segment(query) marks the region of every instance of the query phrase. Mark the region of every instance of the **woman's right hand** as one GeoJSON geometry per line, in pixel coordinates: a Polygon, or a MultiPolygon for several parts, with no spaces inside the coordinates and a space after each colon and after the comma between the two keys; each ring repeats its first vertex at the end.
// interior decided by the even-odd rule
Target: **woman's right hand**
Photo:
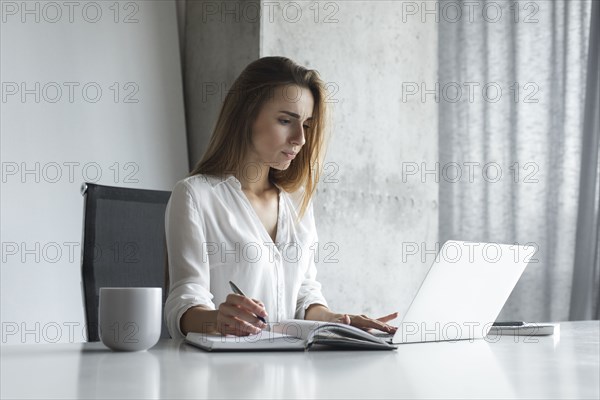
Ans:
{"type": "Polygon", "coordinates": [[[228,334],[238,336],[244,336],[260,333],[267,325],[258,319],[255,315],[267,318],[268,316],[262,302],[255,299],[251,299],[241,295],[232,293],[227,296],[226,301],[219,305],[217,316],[217,330],[222,334],[228,334]]]}

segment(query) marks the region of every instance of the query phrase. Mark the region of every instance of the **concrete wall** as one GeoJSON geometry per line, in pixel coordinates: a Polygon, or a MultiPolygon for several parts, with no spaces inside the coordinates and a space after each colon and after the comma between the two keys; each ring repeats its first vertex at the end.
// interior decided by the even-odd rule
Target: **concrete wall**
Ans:
{"type": "Polygon", "coordinates": [[[80,282],[80,261],[83,215],[83,200],[79,188],[85,180],[107,185],[168,190],[187,173],[187,152],[175,4],[173,0],[142,2],[105,2],[78,2],[71,19],[68,7],[57,1],[61,16],[44,2],[2,2],[1,61],[2,78],[1,129],[2,182],[1,187],[1,238],[2,244],[1,301],[2,343],[38,343],[83,341],[85,328],[80,282]]]}
{"type": "MultiPolygon", "coordinates": [[[[184,63],[185,98],[186,118],[188,129],[189,163],[191,170],[200,159],[206,148],[216,121],[221,104],[229,88],[246,65],[259,57],[260,29],[260,19],[258,13],[256,18],[245,18],[244,10],[250,2],[244,1],[186,1],[185,21],[186,25],[184,43],[185,48],[184,63]]],[[[259,10],[257,3],[253,2],[254,9],[259,10]]]]}
{"type": "Polygon", "coordinates": [[[432,18],[430,23],[422,23],[420,18],[409,19],[403,24],[403,2],[377,1],[350,1],[329,3],[297,2],[301,7],[299,14],[294,7],[279,3],[270,12],[264,11],[261,21],[261,56],[284,55],[318,71],[330,85],[334,110],[334,135],[325,165],[326,176],[320,185],[315,204],[315,215],[320,245],[318,276],[331,308],[336,312],[364,313],[375,318],[394,311],[403,312],[407,309],[432,261],[430,256],[424,263],[419,255],[403,256],[403,249],[412,249],[412,243],[433,248],[438,238],[437,210],[438,190],[436,181],[423,182],[413,179],[402,182],[402,167],[425,162],[429,165],[437,160],[437,104],[433,102],[422,103],[419,96],[402,97],[403,82],[434,82],[437,77],[437,27],[432,18]]]}
{"type": "Polygon", "coordinates": [[[423,250],[433,250],[438,239],[438,185],[432,178],[423,184],[416,174],[403,182],[402,171],[422,164],[431,165],[437,161],[437,102],[420,102],[420,96],[403,96],[403,86],[437,81],[437,25],[432,17],[426,24],[417,16],[408,19],[404,2],[380,1],[349,1],[324,3],[308,1],[262,3],[259,22],[256,18],[254,2],[243,1],[213,2],[188,2],[186,21],[186,103],[191,166],[198,161],[205,149],[222,100],[234,79],[248,63],[261,56],[283,55],[319,72],[329,86],[334,114],[334,137],[328,152],[325,173],[316,198],[316,221],[319,234],[318,277],[332,309],[336,311],[381,316],[389,312],[406,310],[433,259],[431,255],[425,257],[423,250]]]}

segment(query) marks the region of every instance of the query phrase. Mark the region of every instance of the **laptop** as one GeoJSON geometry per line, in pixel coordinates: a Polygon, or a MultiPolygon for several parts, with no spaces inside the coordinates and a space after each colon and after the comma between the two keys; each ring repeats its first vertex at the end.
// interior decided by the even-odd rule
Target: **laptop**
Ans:
{"type": "Polygon", "coordinates": [[[535,252],[535,248],[531,246],[449,240],[443,244],[426,276],[397,329],[394,335],[388,333],[374,334],[391,344],[481,339],[487,335],[509,296],[535,252]]]}

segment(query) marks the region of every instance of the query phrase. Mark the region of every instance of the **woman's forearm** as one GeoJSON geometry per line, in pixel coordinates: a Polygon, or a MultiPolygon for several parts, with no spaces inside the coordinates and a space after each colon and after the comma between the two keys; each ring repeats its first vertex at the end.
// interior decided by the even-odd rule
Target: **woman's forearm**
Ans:
{"type": "MultiPolygon", "coordinates": [[[[209,309],[203,306],[195,306],[188,309],[182,316],[180,322],[181,331],[185,336],[188,332],[211,333],[217,333],[217,318],[218,310],[209,309]]],[[[330,321],[338,315],[334,313],[322,304],[312,304],[307,309],[305,313],[305,320],[325,321],[330,321]]]]}
{"type": "Polygon", "coordinates": [[[336,317],[336,314],[332,312],[326,307],[320,304],[312,304],[306,309],[304,320],[326,321],[330,321],[336,317]]]}
{"type": "Polygon", "coordinates": [[[208,333],[217,333],[217,318],[218,310],[209,309],[203,306],[195,306],[188,309],[182,316],[180,322],[180,327],[183,334],[185,335],[189,332],[208,333]]]}

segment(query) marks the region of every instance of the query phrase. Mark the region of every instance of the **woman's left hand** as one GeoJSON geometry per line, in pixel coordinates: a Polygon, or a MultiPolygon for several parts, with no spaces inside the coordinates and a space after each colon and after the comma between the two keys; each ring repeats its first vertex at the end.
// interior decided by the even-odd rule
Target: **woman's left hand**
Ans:
{"type": "Polygon", "coordinates": [[[335,314],[331,321],[332,322],[342,323],[354,326],[367,331],[371,331],[373,329],[377,329],[384,332],[392,333],[392,334],[396,332],[397,328],[386,323],[387,322],[394,319],[398,316],[398,312],[395,312],[376,319],[372,319],[363,314],[359,315],[343,314],[335,314]]]}

